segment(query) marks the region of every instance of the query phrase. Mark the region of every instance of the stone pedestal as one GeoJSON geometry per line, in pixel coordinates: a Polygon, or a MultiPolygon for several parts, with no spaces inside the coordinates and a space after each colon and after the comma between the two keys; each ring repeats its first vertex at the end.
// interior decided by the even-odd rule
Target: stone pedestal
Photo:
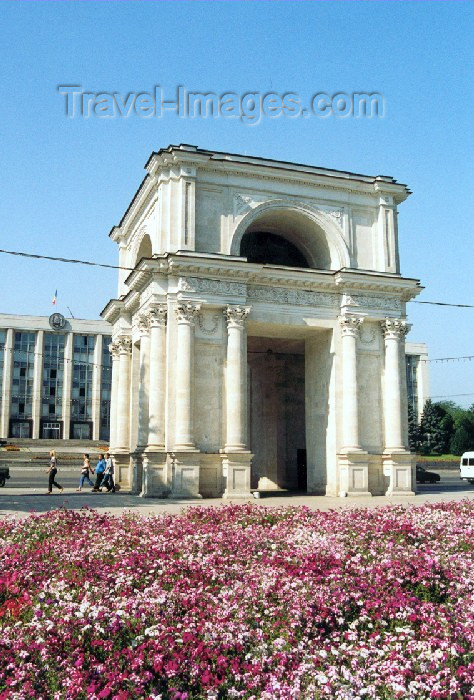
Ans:
{"type": "Polygon", "coordinates": [[[128,490],[132,489],[132,482],[133,480],[131,476],[132,469],[131,468],[131,454],[127,451],[116,451],[111,454],[113,460],[115,472],[114,477],[115,483],[119,486],[121,490],[128,490]]]}
{"type": "Polygon", "coordinates": [[[408,451],[403,451],[391,452],[387,451],[382,455],[383,465],[383,475],[386,488],[385,495],[389,496],[398,495],[405,495],[409,496],[415,494],[415,488],[416,478],[414,474],[415,470],[416,456],[408,451]]]}
{"type": "Polygon", "coordinates": [[[131,492],[135,494],[139,494],[142,489],[143,467],[143,454],[141,449],[137,448],[130,456],[130,488],[131,492]]]}
{"type": "Polygon", "coordinates": [[[223,499],[243,498],[247,499],[252,497],[251,490],[251,461],[252,455],[249,451],[239,453],[231,453],[223,455],[223,478],[224,488],[223,499]]]}
{"type": "Polygon", "coordinates": [[[197,499],[202,497],[199,492],[200,454],[198,450],[188,450],[180,452],[178,451],[171,453],[168,457],[168,463],[171,468],[172,480],[172,489],[169,497],[176,499],[185,499],[190,498],[197,499]]]}
{"type": "Polygon", "coordinates": [[[357,496],[369,497],[372,495],[369,490],[369,476],[368,453],[361,450],[354,452],[346,452],[337,455],[338,461],[340,480],[340,488],[339,495],[343,497],[348,496],[357,496]]]}
{"type": "Polygon", "coordinates": [[[142,486],[140,494],[141,497],[160,498],[166,498],[170,492],[170,485],[168,482],[168,465],[166,452],[146,451],[143,454],[143,465],[142,486]]]}

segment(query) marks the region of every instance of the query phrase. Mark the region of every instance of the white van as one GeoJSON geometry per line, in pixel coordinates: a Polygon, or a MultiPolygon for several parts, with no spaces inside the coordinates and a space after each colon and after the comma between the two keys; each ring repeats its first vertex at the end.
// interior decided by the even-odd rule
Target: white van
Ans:
{"type": "Polygon", "coordinates": [[[465,452],[461,457],[460,464],[460,478],[469,482],[470,483],[474,484],[474,450],[469,452],[465,452]]]}

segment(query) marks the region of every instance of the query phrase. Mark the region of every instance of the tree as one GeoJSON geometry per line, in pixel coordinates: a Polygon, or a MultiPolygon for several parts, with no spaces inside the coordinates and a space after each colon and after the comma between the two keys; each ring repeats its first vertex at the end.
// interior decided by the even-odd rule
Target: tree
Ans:
{"type": "Polygon", "coordinates": [[[414,452],[418,451],[421,445],[422,439],[421,433],[416,414],[411,403],[408,406],[408,437],[410,450],[414,452]]]}
{"type": "Polygon", "coordinates": [[[456,455],[460,455],[464,452],[474,450],[474,411],[470,410],[465,411],[465,415],[461,417],[455,422],[454,433],[451,440],[450,447],[451,452],[456,455]]]}
{"type": "Polygon", "coordinates": [[[453,419],[441,405],[428,399],[425,404],[420,424],[421,438],[421,450],[423,454],[427,454],[431,453],[440,454],[447,453],[450,448],[450,443],[453,431],[454,423],[453,419]]]}

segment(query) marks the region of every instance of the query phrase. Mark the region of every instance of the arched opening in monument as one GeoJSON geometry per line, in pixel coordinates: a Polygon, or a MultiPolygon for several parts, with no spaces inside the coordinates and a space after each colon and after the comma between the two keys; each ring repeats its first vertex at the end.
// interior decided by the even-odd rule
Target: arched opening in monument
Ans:
{"type": "Polygon", "coordinates": [[[148,234],[145,234],[142,239],[139,246],[134,264],[137,265],[139,261],[143,258],[152,258],[152,245],[150,237],[148,234]]]}
{"type": "Polygon", "coordinates": [[[283,489],[293,491],[307,491],[306,443],[305,428],[305,340],[282,338],[248,337],[249,397],[249,445],[253,455],[251,479],[253,489],[270,491],[283,489]]]}
{"type": "Polygon", "coordinates": [[[242,257],[246,257],[248,262],[255,263],[287,266],[305,268],[309,268],[309,264],[305,257],[295,245],[283,237],[267,231],[247,231],[242,238],[240,253],[242,257]]]}
{"type": "Polygon", "coordinates": [[[311,218],[305,213],[299,210],[277,207],[268,209],[255,217],[242,235],[237,253],[242,257],[246,257],[248,262],[325,270],[339,269],[341,265],[337,251],[329,246],[328,238],[324,230],[311,218]]]}

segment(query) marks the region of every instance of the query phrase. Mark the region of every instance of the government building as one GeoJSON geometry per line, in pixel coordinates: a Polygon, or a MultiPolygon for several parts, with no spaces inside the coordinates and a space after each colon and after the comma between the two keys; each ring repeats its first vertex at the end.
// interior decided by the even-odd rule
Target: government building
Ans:
{"type": "Polygon", "coordinates": [[[101,321],[66,319],[59,313],[54,313],[49,317],[21,316],[0,313],[0,437],[14,443],[32,439],[58,441],[59,450],[62,440],[101,441],[107,444],[109,439],[111,383],[112,379],[109,346],[111,342],[111,329],[108,323],[101,321]]]}
{"type": "MultiPolygon", "coordinates": [[[[110,301],[100,315],[110,324],[112,372],[110,422],[110,445],[121,486],[148,496],[181,498],[205,496],[248,497],[252,492],[285,489],[340,496],[350,495],[409,494],[415,490],[414,457],[409,451],[407,431],[406,304],[422,290],[418,280],[401,276],[397,223],[398,208],[411,192],[390,176],[371,176],[293,163],[200,149],[182,144],[152,153],[146,165],[146,175],[118,225],[109,234],[118,247],[120,269],[117,298],[110,301]]],[[[426,381],[416,381],[420,355],[410,362],[413,407],[418,407],[426,381]]],[[[63,422],[73,431],[75,422],[64,413],[63,422]]],[[[101,402],[92,402],[98,417],[101,402]]],[[[67,355],[75,354],[72,340],[67,355]]]]}

